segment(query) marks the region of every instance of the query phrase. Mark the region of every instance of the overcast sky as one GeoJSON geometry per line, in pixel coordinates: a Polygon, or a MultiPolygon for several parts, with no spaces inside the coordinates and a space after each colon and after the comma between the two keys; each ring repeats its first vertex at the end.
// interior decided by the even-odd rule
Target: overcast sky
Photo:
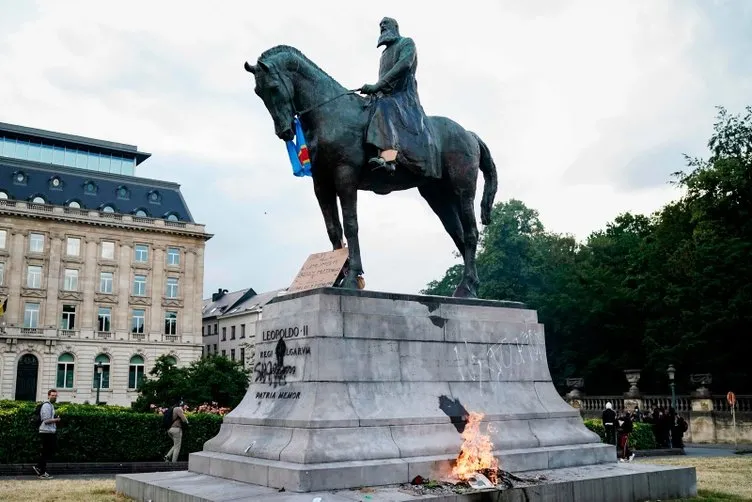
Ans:
{"type": "MultiPolygon", "coordinates": [[[[293,44],[347,88],[376,82],[380,52],[376,47],[379,20],[385,15],[397,18],[403,36],[411,36],[417,44],[419,93],[427,114],[448,116],[481,136],[489,146],[499,171],[498,201],[517,198],[538,210],[547,229],[584,238],[624,211],[650,213],[678,194],[666,183],[670,173],[684,167],[682,153],[704,155],[717,104],[736,112],[752,100],[752,1],[707,0],[599,0],[391,1],[370,2],[318,1],[255,2],[135,1],[124,2],[0,0],[0,121],[137,145],[154,156],[137,169],[137,175],[178,182],[195,219],[216,236],[207,243],[204,291],[252,287],[260,292],[287,286],[309,253],[329,250],[329,243],[309,178],[294,178],[283,143],[273,133],[273,123],[241,65],[275,44],[293,44]]],[[[380,196],[360,191],[360,237],[367,289],[414,293],[454,263],[452,242],[416,190],[380,196]]]]}

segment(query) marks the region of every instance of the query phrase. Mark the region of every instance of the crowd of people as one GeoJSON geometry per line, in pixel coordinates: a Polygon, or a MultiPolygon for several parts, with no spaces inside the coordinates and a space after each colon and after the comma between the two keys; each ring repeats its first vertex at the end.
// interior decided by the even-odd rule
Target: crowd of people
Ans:
{"type": "Polygon", "coordinates": [[[602,415],[602,419],[605,431],[606,442],[617,446],[617,456],[620,462],[631,462],[635,456],[629,447],[629,435],[633,432],[635,422],[647,423],[651,424],[656,443],[659,448],[684,448],[683,435],[688,429],[688,423],[681,415],[677,414],[673,407],[665,408],[656,407],[651,414],[645,414],[636,406],[632,412],[624,409],[617,413],[613,408],[612,403],[608,402],[602,415]]]}

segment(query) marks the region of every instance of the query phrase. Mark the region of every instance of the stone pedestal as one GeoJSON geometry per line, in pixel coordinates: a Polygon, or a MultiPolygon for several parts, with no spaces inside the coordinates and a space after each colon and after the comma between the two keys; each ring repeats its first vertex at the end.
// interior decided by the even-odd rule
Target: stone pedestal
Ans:
{"type": "Polygon", "coordinates": [[[470,411],[485,413],[483,430],[488,432],[505,469],[519,471],[613,462],[616,453],[585,427],[578,413],[560,397],[553,386],[547,366],[543,326],[538,323],[536,312],[516,303],[357,292],[335,289],[323,289],[280,297],[267,305],[257,328],[256,363],[251,385],[242,403],[225,418],[219,435],[206,443],[203,452],[190,454],[190,471],[294,491],[310,491],[407,482],[417,475],[432,477],[458,455],[462,442],[463,418],[470,411]]]}
{"type": "MultiPolygon", "coordinates": [[[[543,329],[535,312],[517,303],[389,294],[326,288],[279,297],[268,304],[257,328],[254,376],[243,402],[225,417],[219,434],[205,443],[203,451],[190,454],[187,477],[166,482],[172,496],[164,500],[195,500],[183,497],[194,483],[209,488],[205,480],[222,478],[260,491],[283,488],[288,492],[311,492],[407,483],[417,475],[435,480],[445,474],[460,451],[465,416],[471,411],[485,414],[481,430],[490,436],[502,468],[513,472],[616,465],[615,447],[602,444],[599,437],[585,428],[579,414],[560,397],[553,386],[547,364],[543,329]]],[[[139,500],[145,500],[156,480],[138,475],[118,478],[118,487],[139,500]]],[[[602,500],[588,496],[580,500],[602,500]]]]}

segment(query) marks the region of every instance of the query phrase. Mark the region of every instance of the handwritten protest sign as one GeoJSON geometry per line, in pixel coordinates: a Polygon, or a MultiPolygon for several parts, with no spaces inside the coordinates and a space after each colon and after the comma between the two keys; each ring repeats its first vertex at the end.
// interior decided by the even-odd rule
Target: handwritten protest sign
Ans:
{"type": "Polygon", "coordinates": [[[337,250],[326,252],[310,254],[290,286],[286,293],[290,293],[322,287],[329,287],[333,285],[340,273],[348,257],[348,252],[347,248],[343,248],[337,250]]]}

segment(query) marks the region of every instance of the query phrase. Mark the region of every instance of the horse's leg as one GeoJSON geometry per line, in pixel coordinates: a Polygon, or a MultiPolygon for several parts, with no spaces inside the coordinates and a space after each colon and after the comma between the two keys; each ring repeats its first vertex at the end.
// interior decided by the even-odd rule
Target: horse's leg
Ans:
{"type": "Polygon", "coordinates": [[[477,290],[479,282],[476,265],[476,252],[478,240],[478,232],[474,209],[474,190],[466,190],[459,191],[459,202],[458,211],[463,230],[465,247],[464,260],[465,264],[463,278],[453,294],[456,297],[462,297],[473,298],[477,297],[477,290]]]}
{"type": "Polygon", "coordinates": [[[314,178],[313,182],[315,194],[317,198],[324,220],[328,236],[335,250],[344,247],[343,240],[343,232],[339,217],[337,202],[336,190],[333,182],[314,178]]]}
{"type": "Polygon", "coordinates": [[[337,169],[336,188],[342,211],[345,239],[346,237],[349,254],[349,265],[347,274],[341,287],[354,289],[358,288],[357,278],[363,273],[359,246],[357,212],[357,179],[355,170],[347,167],[342,167],[337,169]]]}
{"type": "Polygon", "coordinates": [[[439,218],[447,232],[454,242],[460,254],[464,260],[465,250],[463,227],[458,214],[458,206],[456,197],[446,185],[440,180],[419,187],[419,192],[439,218]]]}

